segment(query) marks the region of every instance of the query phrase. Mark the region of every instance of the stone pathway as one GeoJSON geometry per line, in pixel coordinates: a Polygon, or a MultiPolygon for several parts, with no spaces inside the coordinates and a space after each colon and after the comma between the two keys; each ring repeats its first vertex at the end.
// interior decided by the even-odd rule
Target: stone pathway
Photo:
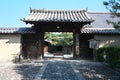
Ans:
{"type": "Polygon", "coordinates": [[[70,62],[58,61],[52,61],[50,62],[49,62],[44,72],[42,78],[41,76],[41,80],[82,80],[83,78],[82,77],[79,79],[76,73],[75,71],[74,73],[73,67],[72,67],[70,62]]]}
{"type": "Polygon", "coordinates": [[[117,72],[106,66],[98,62],[87,61],[83,60],[48,60],[50,61],[47,60],[43,61],[36,61],[29,63],[20,64],[6,63],[0,63],[0,80],[120,80],[120,72],[117,72]]]}

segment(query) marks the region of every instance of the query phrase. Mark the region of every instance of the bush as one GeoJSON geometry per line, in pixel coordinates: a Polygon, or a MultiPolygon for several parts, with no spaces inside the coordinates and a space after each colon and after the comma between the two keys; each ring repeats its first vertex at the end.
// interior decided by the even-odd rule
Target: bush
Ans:
{"type": "Polygon", "coordinates": [[[104,61],[108,62],[111,67],[114,68],[120,68],[120,45],[115,45],[117,46],[111,46],[98,49],[97,53],[98,51],[98,61],[104,61]],[[104,57],[106,54],[106,60],[104,57]]]}
{"type": "Polygon", "coordinates": [[[107,48],[108,56],[109,63],[111,67],[116,68],[114,67],[119,68],[120,68],[120,46],[112,46],[107,48]]]}
{"type": "Polygon", "coordinates": [[[105,48],[101,48],[97,50],[98,55],[98,59],[97,57],[98,61],[103,62],[105,61],[104,55],[105,53],[104,54],[105,48]]]}

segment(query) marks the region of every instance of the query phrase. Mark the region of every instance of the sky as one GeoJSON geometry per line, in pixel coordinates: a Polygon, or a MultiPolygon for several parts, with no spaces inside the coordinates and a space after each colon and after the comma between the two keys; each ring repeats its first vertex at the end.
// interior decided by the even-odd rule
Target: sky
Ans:
{"type": "Polygon", "coordinates": [[[102,2],[106,0],[2,0],[0,2],[0,27],[27,27],[27,26],[23,21],[19,20],[22,19],[30,14],[30,8],[37,9],[55,10],[77,10],[86,9],[87,7],[89,13],[90,12],[108,12],[108,11],[103,4],[104,3],[102,2]]]}

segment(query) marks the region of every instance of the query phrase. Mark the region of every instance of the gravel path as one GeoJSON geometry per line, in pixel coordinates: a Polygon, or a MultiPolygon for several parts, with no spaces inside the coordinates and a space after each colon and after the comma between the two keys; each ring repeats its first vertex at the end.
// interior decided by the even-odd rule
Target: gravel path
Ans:
{"type": "Polygon", "coordinates": [[[120,72],[117,72],[106,66],[101,63],[97,62],[88,61],[84,60],[51,60],[51,61],[46,60],[44,61],[37,61],[29,63],[20,64],[6,63],[0,63],[0,80],[120,80],[120,72]]]}
{"type": "Polygon", "coordinates": [[[1,65],[0,70],[0,80],[33,80],[38,72],[38,70],[43,66],[39,63],[40,64],[36,63],[38,64],[35,63],[31,64],[30,63],[24,64],[14,64],[13,63],[9,64],[1,65]]]}
{"type": "Polygon", "coordinates": [[[74,62],[74,65],[77,70],[79,70],[80,74],[82,74],[83,77],[87,80],[120,80],[120,72],[117,72],[105,65],[98,62],[84,61],[80,61],[78,62],[74,62]]]}

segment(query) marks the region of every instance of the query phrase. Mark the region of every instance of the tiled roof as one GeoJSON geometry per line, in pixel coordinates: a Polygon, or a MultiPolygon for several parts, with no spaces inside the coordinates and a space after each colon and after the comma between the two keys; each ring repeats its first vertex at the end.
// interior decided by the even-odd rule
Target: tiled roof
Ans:
{"type": "MultiPolygon", "coordinates": [[[[82,33],[87,34],[120,34],[120,31],[114,29],[108,28],[107,29],[103,28],[83,28],[81,31],[82,33]]],[[[30,34],[28,33],[34,33],[32,34],[36,33],[36,30],[32,28],[0,28],[0,34],[11,34],[15,33],[24,34],[28,34],[26,33],[30,34]]]]}
{"type": "Polygon", "coordinates": [[[120,21],[120,18],[116,17],[112,17],[111,14],[112,13],[106,12],[88,12],[88,15],[95,21],[88,26],[87,27],[100,28],[113,28],[113,25],[112,24],[108,24],[107,21],[108,20],[113,21],[111,22],[116,22],[120,21]]]}
{"type": "Polygon", "coordinates": [[[12,33],[24,34],[31,33],[35,33],[35,30],[32,28],[0,28],[0,34],[10,34],[8,33],[14,34],[12,33]]]}
{"type": "Polygon", "coordinates": [[[120,34],[120,31],[118,30],[116,30],[112,28],[85,28],[81,30],[82,33],[89,34],[120,34]]]}
{"type": "Polygon", "coordinates": [[[39,10],[35,9],[31,9],[30,11],[30,15],[24,18],[23,20],[24,22],[28,22],[32,21],[30,22],[34,21],[32,22],[36,21],[39,22],[37,21],[42,22],[92,22],[93,21],[92,18],[89,17],[86,10],[45,10],[43,9],[39,10]]]}

